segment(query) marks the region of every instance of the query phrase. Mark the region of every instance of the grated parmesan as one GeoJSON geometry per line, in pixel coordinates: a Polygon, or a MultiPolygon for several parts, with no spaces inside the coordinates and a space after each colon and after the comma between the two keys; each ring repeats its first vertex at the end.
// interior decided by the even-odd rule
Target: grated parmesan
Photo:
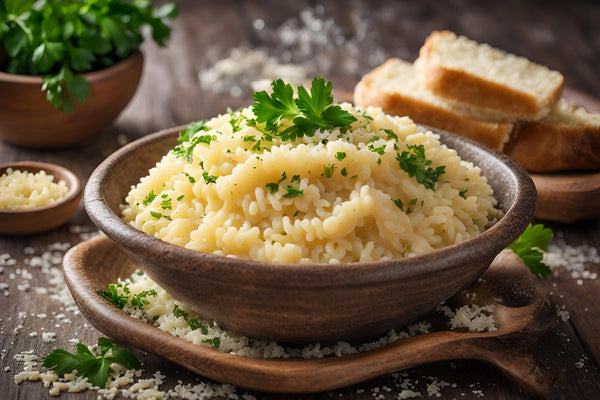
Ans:
{"type": "Polygon", "coordinates": [[[29,209],[49,205],[67,196],[69,189],[63,180],[54,183],[54,177],[46,173],[44,170],[34,173],[7,168],[6,172],[0,176],[0,209],[11,210],[18,210],[29,209]]]}

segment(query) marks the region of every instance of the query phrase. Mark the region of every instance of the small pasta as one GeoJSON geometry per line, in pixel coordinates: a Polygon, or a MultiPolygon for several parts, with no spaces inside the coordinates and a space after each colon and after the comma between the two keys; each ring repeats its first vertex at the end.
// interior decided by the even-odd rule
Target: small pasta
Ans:
{"type": "Polygon", "coordinates": [[[456,151],[441,144],[437,135],[431,132],[421,132],[409,117],[388,116],[378,108],[358,109],[343,103],[342,108],[358,118],[349,129],[317,130],[314,136],[285,141],[276,136],[268,138],[250,122],[254,117],[251,108],[225,114],[206,122],[207,130],[196,133],[194,138],[204,135],[209,140],[185,142],[164,156],[128,194],[121,208],[123,218],[150,235],[190,249],[238,258],[281,263],[335,263],[364,262],[412,256],[464,241],[484,231],[502,216],[490,187],[477,166],[460,159],[456,151]],[[402,162],[408,158],[416,168],[432,171],[443,167],[435,182],[424,182],[424,178],[402,162]]]}

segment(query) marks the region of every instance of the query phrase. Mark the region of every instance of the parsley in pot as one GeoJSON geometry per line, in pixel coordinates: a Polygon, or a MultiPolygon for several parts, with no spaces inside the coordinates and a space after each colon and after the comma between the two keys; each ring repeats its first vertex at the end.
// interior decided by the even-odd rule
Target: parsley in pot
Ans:
{"type": "Polygon", "coordinates": [[[74,99],[81,104],[90,96],[90,86],[80,74],[106,68],[125,58],[138,49],[143,40],[141,29],[147,24],[151,29],[153,39],[162,47],[170,35],[171,29],[165,22],[175,17],[178,11],[173,3],[166,3],[155,9],[149,0],[126,1],[122,0],[7,0],[0,3],[0,51],[1,69],[10,74],[42,75],[44,82],[42,88],[46,94],[46,99],[56,108],[68,114],[74,107],[74,99]]]}

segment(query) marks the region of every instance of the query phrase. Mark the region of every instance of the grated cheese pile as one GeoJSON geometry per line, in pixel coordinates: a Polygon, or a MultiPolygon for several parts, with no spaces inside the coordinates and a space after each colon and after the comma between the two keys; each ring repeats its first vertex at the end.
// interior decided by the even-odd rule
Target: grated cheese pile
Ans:
{"type": "Polygon", "coordinates": [[[68,192],[68,187],[64,181],[53,182],[54,177],[48,174],[43,170],[34,174],[26,171],[15,170],[9,168],[0,177],[0,209],[13,210],[29,209],[49,205],[67,196],[68,192]]]}

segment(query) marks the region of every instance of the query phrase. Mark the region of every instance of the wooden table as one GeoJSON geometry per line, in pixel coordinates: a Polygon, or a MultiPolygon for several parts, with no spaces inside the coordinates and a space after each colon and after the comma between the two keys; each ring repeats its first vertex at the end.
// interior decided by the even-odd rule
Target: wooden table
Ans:
{"type": "MultiPolygon", "coordinates": [[[[569,87],[600,97],[600,28],[600,3],[555,1],[531,4],[515,1],[443,2],[424,0],[418,2],[374,1],[329,2],[321,7],[312,1],[298,0],[289,3],[274,0],[258,2],[222,0],[218,2],[181,0],[176,2],[181,10],[168,48],[162,50],[149,41],[143,45],[146,63],[142,82],[133,101],[111,128],[98,138],[79,148],[54,151],[31,150],[0,143],[0,161],[37,160],[61,164],[75,171],[84,183],[97,164],[124,143],[160,129],[182,124],[250,104],[250,92],[245,92],[238,97],[201,88],[198,74],[237,47],[262,48],[276,58],[290,53],[293,61],[315,69],[310,74],[320,74],[333,81],[336,88],[351,91],[360,76],[391,55],[414,60],[424,39],[431,30],[447,28],[527,57],[563,72],[569,87]],[[285,47],[282,41],[298,32],[301,15],[310,23],[297,46],[285,47]],[[319,44],[316,32],[324,33],[329,45],[319,44]],[[308,46],[309,53],[303,54],[300,46],[308,46]],[[297,27],[295,31],[285,30],[285,26],[297,27]],[[338,46],[330,44],[337,36],[338,46]]],[[[81,205],[68,225],[44,234],[21,237],[0,237],[0,254],[9,253],[11,261],[1,259],[0,285],[0,397],[8,399],[28,399],[49,398],[48,390],[38,382],[13,383],[13,376],[22,369],[22,363],[15,360],[14,355],[31,349],[42,358],[55,348],[73,349],[70,339],[93,345],[100,333],[86,323],[73,307],[65,307],[55,293],[64,288],[60,280],[60,258],[66,248],[82,240],[95,230],[81,205]],[[55,251],[55,258],[46,269],[35,265],[34,258],[55,243],[68,243],[55,251]],[[43,341],[43,332],[56,332],[55,342],[43,341]]],[[[541,338],[540,349],[545,366],[551,370],[558,386],[554,393],[555,398],[599,398],[600,391],[600,279],[577,280],[564,270],[558,272],[540,283],[550,291],[550,298],[556,308],[569,315],[541,338]]],[[[435,378],[455,385],[442,389],[440,398],[479,398],[526,399],[530,396],[495,369],[477,361],[453,361],[413,368],[406,373],[426,398],[428,385],[435,378]]],[[[299,396],[294,398],[315,398],[396,399],[399,390],[395,385],[396,377],[388,375],[336,392],[299,396]]],[[[588,244],[600,249],[600,219],[568,225],[549,224],[570,245],[588,244]]],[[[149,377],[158,369],[167,376],[162,389],[169,389],[177,380],[197,384],[201,378],[163,359],[137,351],[149,377]]],[[[63,398],[94,399],[96,392],[62,394],[63,398]]],[[[253,393],[256,398],[281,399],[293,396],[253,393]]],[[[600,264],[586,266],[590,272],[600,273],[600,264]]]]}

